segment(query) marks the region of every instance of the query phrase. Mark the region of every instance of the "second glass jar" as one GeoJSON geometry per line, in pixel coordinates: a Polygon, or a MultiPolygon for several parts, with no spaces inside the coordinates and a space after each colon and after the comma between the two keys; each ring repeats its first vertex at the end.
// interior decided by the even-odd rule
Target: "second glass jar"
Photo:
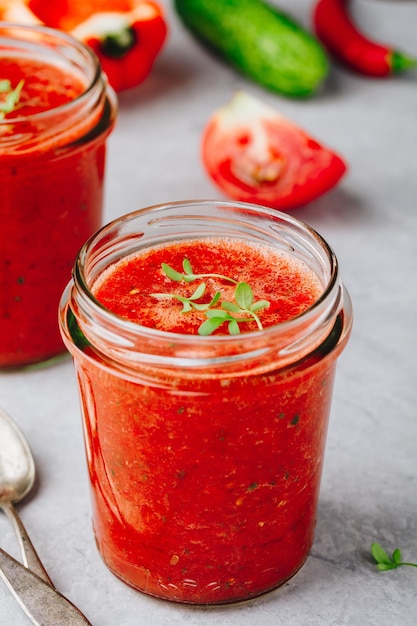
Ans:
{"type": "Polygon", "coordinates": [[[23,26],[3,23],[0,27],[0,78],[9,80],[14,89],[22,82],[21,98],[13,112],[0,118],[0,368],[20,367],[45,361],[65,351],[58,329],[56,314],[60,296],[70,274],[79,247],[101,226],[105,167],[106,139],[113,127],[117,109],[115,96],[107,81],[93,52],[81,43],[61,32],[38,26],[23,26]],[[38,93],[42,99],[51,98],[51,108],[46,104],[36,109],[38,93]]]}

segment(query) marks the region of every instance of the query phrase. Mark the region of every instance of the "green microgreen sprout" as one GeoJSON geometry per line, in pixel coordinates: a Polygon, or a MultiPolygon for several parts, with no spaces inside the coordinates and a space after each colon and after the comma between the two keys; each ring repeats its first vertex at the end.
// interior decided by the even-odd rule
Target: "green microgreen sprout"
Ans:
{"type": "Polygon", "coordinates": [[[23,89],[24,79],[20,80],[16,87],[13,90],[10,80],[6,79],[0,79],[0,94],[4,94],[0,99],[0,120],[5,118],[6,114],[7,114],[15,110],[18,104],[22,87],[23,89]]]}
{"type": "Polygon", "coordinates": [[[194,309],[200,311],[204,311],[214,305],[219,299],[221,294],[217,292],[209,303],[205,304],[194,302],[199,299],[204,295],[206,287],[206,283],[201,283],[196,289],[190,297],[185,297],[178,294],[167,294],[163,293],[159,294],[158,293],[150,294],[160,300],[165,299],[176,299],[183,304],[183,308],[180,312],[184,313],[188,312],[194,309]]]}
{"type": "Polygon", "coordinates": [[[238,282],[232,278],[219,274],[214,273],[204,274],[194,274],[190,261],[188,259],[184,259],[182,264],[184,273],[180,273],[167,264],[162,263],[162,269],[167,276],[171,279],[177,282],[183,281],[187,283],[193,282],[194,280],[211,277],[212,278],[217,278],[234,284],[238,284],[238,282]]]}
{"type": "Polygon", "coordinates": [[[401,550],[398,548],[394,550],[391,556],[377,543],[372,543],[371,548],[371,553],[373,557],[377,564],[377,568],[381,571],[385,571],[395,569],[401,566],[406,566],[417,567],[417,563],[414,563],[402,561],[402,557],[401,550]]]}
{"type": "Polygon", "coordinates": [[[269,306],[269,302],[265,300],[254,302],[254,295],[251,286],[245,282],[239,282],[232,278],[221,274],[209,273],[195,274],[188,259],[183,259],[183,273],[179,272],[167,264],[162,262],[162,269],[166,276],[174,281],[190,283],[203,278],[216,278],[236,285],[233,302],[225,301],[220,302],[220,308],[213,308],[219,301],[222,295],[218,290],[209,303],[196,302],[204,295],[206,288],[206,283],[202,282],[189,298],[177,294],[165,293],[155,293],[151,295],[159,299],[167,299],[171,298],[179,300],[183,305],[182,314],[194,310],[203,311],[207,319],[199,326],[198,335],[208,336],[224,324],[228,325],[228,334],[235,335],[240,333],[240,324],[254,320],[261,331],[263,327],[257,312],[269,306]]]}

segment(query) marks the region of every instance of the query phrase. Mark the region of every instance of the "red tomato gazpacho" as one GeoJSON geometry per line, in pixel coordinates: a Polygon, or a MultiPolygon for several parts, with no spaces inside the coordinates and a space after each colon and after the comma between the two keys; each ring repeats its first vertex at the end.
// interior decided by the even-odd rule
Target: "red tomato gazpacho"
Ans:
{"type": "MultiPolygon", "coordinates": [[[[170,600],[204,604],[229,603],[259,595],[287,581],[304,563],[312,543],[334,372],[337,338],[281,370],[270,356],[259,358],[259,371],[219,372],[212,374],[209,360],[205,371],[186,376],[184,367],[153,369],[152,363],[135,362],[135,370],[111,364],[87,340],[77,345],[76,333],[69,342],[67,333],[67,345],[73,354],[81,393],[93,504],[93,520],[97,545],[108,567],[128,584],[144,592],[170,600]]],[[[310,268],[301,260],[266,245],[226,238],[204,237],[151,247],[130,255],[108,267],[90,287],[95,298],[108,311],[130,322],[172,334],[172,346],[179,336],[194,335],[193,340],[216,341],[233,332],[245,343],[260,332],[256,318],[241,308],[254,309],[265,332],[306,311],[321,297],[324,287],[310,268]],[[238,320],[238,329],[227,319],[204,338],[196,337],[209,312],[219,309],[238,320]],[[236,309],[237,285],[243,283],[251,287],[239,301],[236,309]]]]}
{"type": "Polygon", "coordinates": [[[84,47],[74,42],[74,51],[70,40],[66,38],[61,42],[59,33],[57,48],[48,47],[56,35],[44,35],[42,29],[11,27],[1,27],[2,42],[0,46],[0,218],[0,367],[12,367],[32,364],[52,357],[64,350],[56,319],[56,313],[61,293],[68,280],[75,257],[82,244],[100,226],[101,217],[105,160],[105,139],[114,122],[114,104],[109,97],[105,81],[96,70],[95,62],[88,52],[83,60],[84,67],[74,69],[78,54],[83,54],[84,47]],[[66,54],[67,48],[71,48],[70,60],[55,57],[66,54]]]}
{"type": "MultiPolygon", "coordinates": [[[[255,246],[242,241],[205,239],[177,243],[168,247],[164,246],[147,250],[140,255],[125,259],[107,270],[94,287],[95,297],[112,312],[141,325],[182,334],[196,334],[205,317],[205,311],[194,308],[184,314],[180,300],[175,304],[175,295],[184,298],[192,297],[198,285],[205,284],[204,295],[193,301],[198,305],[210,302],[217,292],[221,298],[208,310],[218,310],[223,302],[233,302],[236,284],[245,283],[254,290],[254,301],[264,301],[268,303],[259,313],[264,328],[292,318],[304,311],[320,297],[323,288],[315,274],[294,258],[277,252],[269,246],[255,246]],[[182,274],[184,260],[188,261],[196,278],[192,280],[173,281],[162,268],[165,263],[182,274]]],[[[246,315],[248,321],[241,326],[243,331],[257,330],[256,321],[246,315]]],[[[227,333],[227,324],[221,326],[216,332],[227,333]]],[[[237,315],[237,319],[242,319],[242,315],[237,315]]]]}

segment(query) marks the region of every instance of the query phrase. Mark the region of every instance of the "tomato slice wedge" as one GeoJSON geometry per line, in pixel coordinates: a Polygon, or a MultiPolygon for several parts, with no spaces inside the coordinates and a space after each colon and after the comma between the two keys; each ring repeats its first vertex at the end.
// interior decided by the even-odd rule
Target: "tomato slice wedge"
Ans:
{"type": "Polygon", "coordinates": [[[202,139],[202,161],[209,175],[221,190],[232,199],[259,204],[282,210],[293,209],[304,205],[319,197],[337,184],[347,169],[345,161],[333,151],[325,147],[296,125],[273,108],[244,91],[237,91],[230,102],[216,111],[206,125],[202,139]]]}

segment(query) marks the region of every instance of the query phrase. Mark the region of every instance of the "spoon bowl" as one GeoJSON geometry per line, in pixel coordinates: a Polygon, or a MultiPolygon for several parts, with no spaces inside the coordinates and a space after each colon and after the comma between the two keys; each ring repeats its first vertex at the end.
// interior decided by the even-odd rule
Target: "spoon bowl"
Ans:
{"type": "Polygon", "coordinates": [[[25,497],[33,486],[35,478],[35,465],[31,450],[27,441],[17,425],[6,412],[0,409],[0,507],[5,513],[11,522],[19,542],[24,564],[46,582],[52,584],[51,580],[38,556],[22,522],[13,505],[25,497]]]}
{"type": "Polygon", "coordinates": [[[4,411],[0,409],[0,506],[4,503],[14,503],[18,502],[26,496],[34,485],[35,477],[35,465],[31,450],[21,431],[15,423],[4,411]]]}
{"type": "Polygon", "coordinates": [[[16,510],[13,505],[27,495],[35,481],[35,464],[30,448],[23,434],[10,416],[0,409],[0,508],[4,511],[11,522],[19,542],[24,566],[0,548],[0,575],[23,610],[35,626],[55,626],[59,623],[64,623],[68,626],[92,626],[87,619],[75,605],[57,591],[43,565],[16,510]]]}

